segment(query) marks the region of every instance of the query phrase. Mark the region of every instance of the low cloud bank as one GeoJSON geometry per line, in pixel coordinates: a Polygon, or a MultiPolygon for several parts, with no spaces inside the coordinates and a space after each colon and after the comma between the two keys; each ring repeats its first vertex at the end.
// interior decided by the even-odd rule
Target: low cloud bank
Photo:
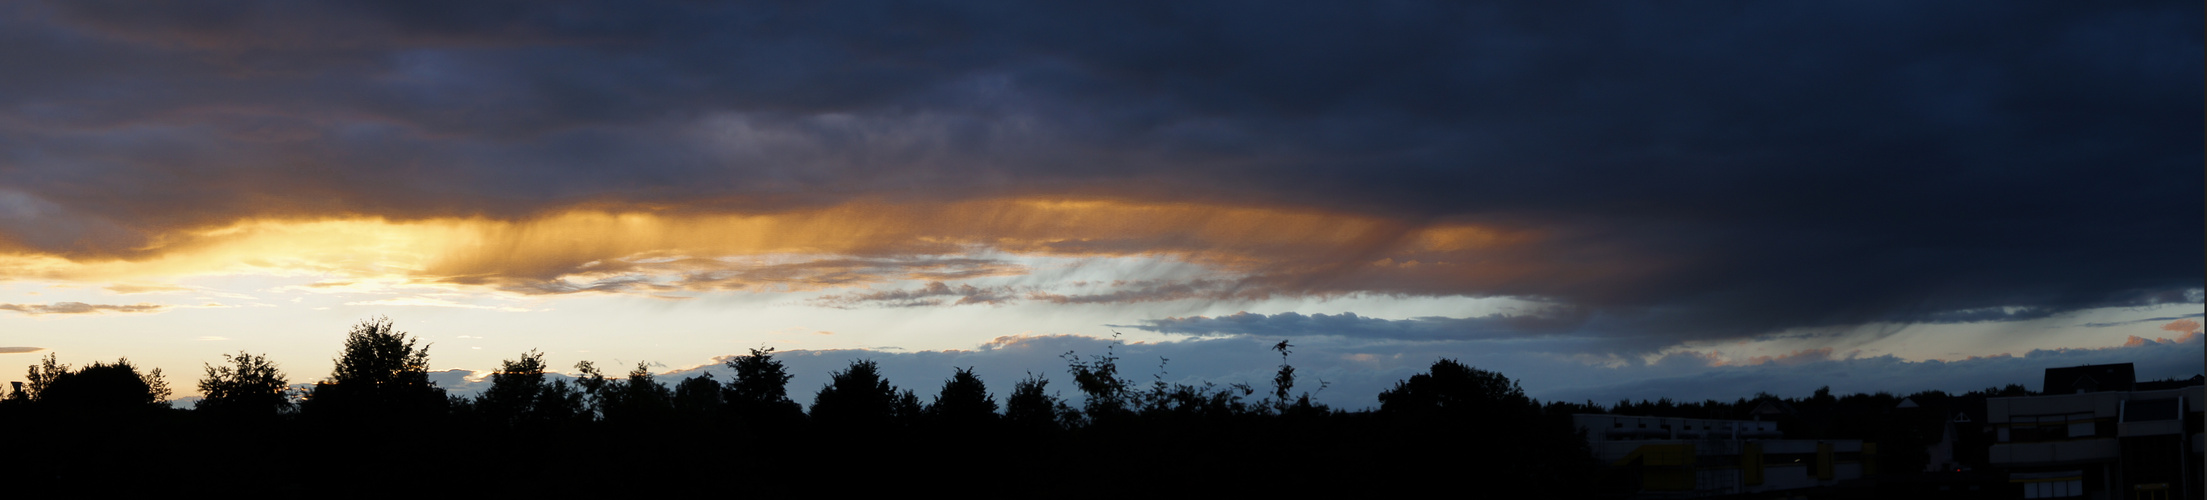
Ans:
{"type": "MultiPolygon", "coordinates": [[[[1731,400],[1766,392],[1783,396],[1802,396],[1828,385],[1836,393],[1885,392],[1904,394],[1927,390],[1960,392],[2019,383],[2036,390],[2045,368],[2108,363],[2135,363],[2140,379],[2185,378],[2202,372],[2203,335],[2194,333],[2176,338],[2145,339],[2111,347],[2044,350],[1952,360],[1909,361],[1892,356],[1862,357],[1819,348],[1725,363],[1701,353],[1679,352],[1648,362],[1610,362],[1526,349],[1508,342],[1401,342],[1332,337],[1293,338],[1293,353],[1286,361],[1298,369],[1296,392],[1313,391],[1315,401],[1343,409],[1373,408],[1378,394],[1445,357],[1502,374],[1521,384],[1530,396],[1546,401],[1592,401],[1605,405],[1626,399],[1731,400]]],[[[1269,348],[1279,338],[1239,335],[1160,342],[1132,342],[1115,345],[1112,339],[1072,335],[1003,336],[969,350],[899,351],[892,348],[779,351],[773,354],[794,377],[788,387],[791,398],[806,406],[831,374],[858,360],[874,360],[891,383],[913,391],[929,402],[956,368],[973,367],[998,399],[1007,395],[1013,383],[1032,374],[1052,381],[1049,387],[1071,401],[1081,397],[1066,373],[1068,356],[1088,361],[1105,354],[1115,355],[1122,375],[1142,387],[1158,381],[1174,384],[1248,384],[1264,395],[1282,358],[1269,348]]],[[[489,385],[488,373],[453,369],[432,374],[432,379],[457,394],[476,394],[489,385]]],[[[670,385],[684,378],[709,374],[723,383],[733,376],[721,356],[711,364],[659,372],[660,381],[670,385]]],[[[609,375],[626,372],[629,367],[605,367],[609,375]]],[[[562,367],[579,360],[553,359],[562,367]]]]}
{"type": "Polygon", "coordinates": [[[2176,339],[2147,340],[2134,337],[2130,343],[2115,347],[2033,350],[2020,356],[2005,354],[1952,360],[1907,361],[1890,355],[1870,357],[1833,357],[1825,350],[1816,359],[1794,362],[1778,359],[1742,366],[1706,367],[1705,359],[1690,353],[1672,355],[1645,366],[1603,371],[1614,376],[1606,383],[1548,388],[1537,392],[1550,399],[1610,404],[1624,399],[1731,400],[1764,392],[1785,396],[1805,395],[1827,385],[1837,394],[1887,392],[1903,395],[1926,390],[1962,392],[2017,383],[2038,391],[2046,368],[2096,364],[2133,363],[2141,380],[2184,378],[2203,373],[2202,336],[2194,334],[2176,339]]]}

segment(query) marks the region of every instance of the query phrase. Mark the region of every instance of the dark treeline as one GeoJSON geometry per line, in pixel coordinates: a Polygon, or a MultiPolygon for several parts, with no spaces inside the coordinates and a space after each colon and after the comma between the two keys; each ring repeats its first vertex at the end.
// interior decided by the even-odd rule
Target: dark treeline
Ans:
{"type": "Polygon", "coordinates": [[[1423,485],[1535,485],[1556,498],[1618,496],[1569,422],[1573,412],[1748,420],[1757,408],[1774,408],[1789,437],[1865,439],[1909,451],[1892,465],[1922,468],[1921,445],[1938,440],[1939,408],[1983,408],[1983,397],[2024,393],[2020,385],[1954,396],[1934,391],[1910,396],[1926,411],[1894,413],[1897,398],[1884,394],[1789,399],[1766,395],[1731,402],[1539,403],[1502,375],[1443,359],[1378,396],[1377,410],[1345,411],[1314,404],[1289,362],[1292,344],[1274,345],[1283,360],[1271,386],[1141,383],[1121,377],[1115,354],[1066,355],[1068,381],[1031,373],[1000,399],[968,368],[935,385],[899,388],[870,361],[855,361],[810,394],[791,394],[790,375],[767,348],[728,360],[733,377],[661,381],[642,365],[611,376],[587,361],[576,364],[572,381],[545,375],[550,362],[534,350],[502,363],[487,390],[474,397],[453,396],[428,381],[428,349],[380,318],[353,327],[328,377],[299,392],[273,362],[248,352],[225,356],[196,383],[204,397],[192,411],[170,408],[170,391],[159,369],[142,374],[126,360],[71,368],[50,355],[30,368],[29,382],[0,398],[0,424],[12,431],[0,474],[12,484],[88,492],[153,489],[205,481],[249,481],[256,496],[371,496],[430,493],[701,492],[788,493],[957,489],[1025,495],[1082,496],[1184,492],[1410,491],[1423,485]],[[809,413],[795,401],[810,396],[809,413]]]}

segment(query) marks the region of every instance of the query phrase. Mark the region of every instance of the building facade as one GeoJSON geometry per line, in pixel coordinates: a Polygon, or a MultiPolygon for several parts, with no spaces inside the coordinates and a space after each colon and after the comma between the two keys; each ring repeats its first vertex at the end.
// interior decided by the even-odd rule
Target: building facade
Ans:
{"type": "Polygon", "coordinates": [[[2130,379],[2131,367],[2126,364],[2048,369],[2043,395],[1987,399],[1986,423],[1995,434],[1987,462],[2006,471],[2011,484],[2020,490],[2020,498],[2195,499],[2203,497],[2201,416],[2207,402],[2203,386],[2142,390],[2130,379]]]}

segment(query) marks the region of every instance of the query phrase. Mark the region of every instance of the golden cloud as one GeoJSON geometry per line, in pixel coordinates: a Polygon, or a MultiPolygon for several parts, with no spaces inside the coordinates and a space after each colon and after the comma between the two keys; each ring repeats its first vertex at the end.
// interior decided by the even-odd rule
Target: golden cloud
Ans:
{"type": "Polygon", "coordinates": [[[401,220],[370,216],[307,219],[257,218],[154,235],[135,254],[99,256],[28,252],[0,255],[0,278],[103,282],[174,279],[181,276],[249,273],[338,276],[331,288],[370,283],[434,286],[487,286],[520,293],[734,289],[796,290],[872,284],[892,280],[932,281],[1024,274],[1027,269],[983,254],[1071,257],[1161,256],[1206,266],[1268,290],[1321,290],[1330,282],[1352,292],[1374,287],[1397,293],[1513,280],[1533,274],[1512,267],[1521,259],[1494,258],[1539,237],[1537,232],[1458,224],[1413,224],[1372,216],[1259,207],[1123,201],[1013,198],[942,203],[857,202],[815,209],[765,213],[700,213],[663,209],[575,209],[517,220],[476,217],[448,217],[401,220]],[[1366,265],[1375,261],[1418,264],[1366,265]]]}

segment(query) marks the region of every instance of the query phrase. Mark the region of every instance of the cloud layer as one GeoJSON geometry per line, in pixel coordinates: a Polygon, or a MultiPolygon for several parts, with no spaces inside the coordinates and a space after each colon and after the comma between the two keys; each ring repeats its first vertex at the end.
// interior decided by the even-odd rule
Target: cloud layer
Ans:
{"type": "MultiPolygon", "coordinates": [[[[2091,308],[2201,302],[2201,235],[2203,37],[2198,3],[2038,5],[1865,2],[1809,6],[1485,5],[1448,2],[1294,6],[1271,3],[521,3],[455,7],[399,2],[24,2],[1,8],[0,271],[8,278],[108,281],[245,271],[325,274],[527,294],[838,290],[818,304],[840,307],[1115,303],[1347,295],[1514,297],[1557,306],[1544,314],[1386,323],[1328,317],[1181,320],[1153,328],[1252,332],[1316,322],[1377,336],[1571,333],[1663,343],[1862,323],[2017,321],[2091,308]],[[1091,292],[964,281],[1031,272],[996,256],[1164,257],[1203,265],[1210,273],[1091,292]]],[[[12,305],[30,315],[129,306],[12,305]]]]}

